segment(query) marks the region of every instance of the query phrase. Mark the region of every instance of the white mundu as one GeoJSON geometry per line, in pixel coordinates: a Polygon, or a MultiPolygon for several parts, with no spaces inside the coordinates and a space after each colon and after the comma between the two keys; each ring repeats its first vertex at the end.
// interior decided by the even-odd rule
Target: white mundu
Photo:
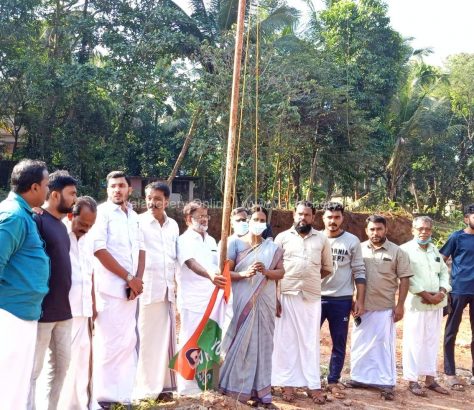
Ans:
{"type": "Polygon", "coordinates": [[[441,335],[442,313],[442,309],[438,309],[427,311],[413,311],[407,310],[404,317],[403,330],[403,378],[417,383],[419,376],[437,376],[436,365],[439,342],[441,335]]]}
{"type": "MultiPolygon", "coordinates": [[[[180,312],[181,325],[179,336],[179,345],[180,347],[187,342],[196,329],[205,311],[215,287],[211,281],[195,273],[186,266],[185,262],[190,259],[194,259],[209,272],[217,272],[217,245],[215,239],[206,233],[202,235],[190,228],[178,238],[178,252],[179,272],[177,276],[178,291],[177,295],[178,299],[178,308],[180,312]]],[[[178,384],[178,393],[182,395],[194,394],[201,393],[195,381],[186,381],[179,374],[177,378],[178,384]]]]}
{"type": "Polygon", "coordinates": [[[362,315],[360,326],[353,326],[351,341],[351,379],[360,383],[382,387],[391,387],[396,385],[396,367],[395,358],[396,336],[395,325],[393,321],[393,309],[377,311],[369,311],[362,315]]]}
{"type": "Polygon", "coordinates": [[[280,318],[276,318],[275,324],[274,347],[272,361],[272,386],[308,387],[310,389],[321,389],[319,360],[320,352],[320,345],[319,341],[320,335],[321,301],[304,300],[301,292],[295,295],[287,294],[281,294],[282,313],[280,318]]]}
{"type": "Polygon", "coordinates": [[[144,285],[144,292],[139,301],[139,310],[138,327],[140,342],[139,355],[136,380],[133,397],[137,399],[157,398],[161,392],[171,392],[176,390],[176,380],[175,373],[168,366],[176,351],[175,314],[175,274],[177,266],[176,255],[177,240],[179,235],[179,227],[175,220],[165,215],[165,220],[162,226],[149,211],[139,215],[139,225],[147,255],[143,279],[144,285]]]}
{"type": "Polygon", "coordinates": [[[92,397],[91,391],[92,385],[91,381],[92,371],[91,354],[92,342],[92,286],[93,263],[94,259],[91,234],[86,234],[77,239],[76,235],[71,231],[71,223],[67,220],[66,224],[71,242],[70,255],[72,270],[72,284],[69,297],[73,319],[71,333],[71,359],[68,371],[66,375],[58,404],[58,409],[77,410],[90,409],[92,397]]]}
{"type": "Polygon", "coordinates": [[[0,309],[0,327],[5,330],[1,335],[0,364],[3,369],[10,369],[7,371],[0,372],[0,410],[6,410],[16,409],[21,410],[26,409],[34,358],[36,342],[37,321],[29,320],[23,320],[3,309],[0,309]]]}
{"type": "MultiPolygon", "coordinates": [[[[93,361],[94,373],[93,378],[94,394],[97,401],[127,403],[131,402],[137,363],[137,346],[136,325],[137,299],[131,301],[126,298],[126,281],[109,271],[96,259],[94,266],[94,274],[96,290],[96,302],[98,314],[95,324],[95,331],[93,343],[94,356],[93,361]]],[[[94,240],[94,253],[104,248],[114,257],[121,266],[133,275],[137,272],[139,255],[139,251],[144,249],[142,240],[138,227],[138,217],[129,204],[126,214],[120,206],[108,201],[98,206],[96,222],[93,228],[94,240]]]]}

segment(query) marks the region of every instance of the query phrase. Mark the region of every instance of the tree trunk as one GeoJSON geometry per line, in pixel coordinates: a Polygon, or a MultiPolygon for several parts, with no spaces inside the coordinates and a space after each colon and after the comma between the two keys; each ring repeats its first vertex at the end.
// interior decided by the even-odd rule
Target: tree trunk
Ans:
{"type": "Polygon", "coordinates": [[[308,201],[312,201],[313,199],[313,186],[315,182],[317,169],[318,157],[318,150],[315,150],[313,154],[310,172],[310,177],[309,184],[306,195],[306,200],[308,201]]]}
{"type": "Polygon", "coordinates": [[[301,166],[300,159],[296,157],[295,156],[291,174],[293,186],[293,199],[296,204],[300,199],[301,197],[301,188],[300,184],[301,172],[301,166]]]}
{"type": "Polygon", "coordinates": [[[188,150],[195,132],[198,115],[200,114],[200,110],[197,110],[194,115],[192,119],[191,125],[180,153],[175,163],[170,175],[167,180],[167,184],[171,187],[172,182],[176,176],[179,169],[181,165],[188,150]]]}

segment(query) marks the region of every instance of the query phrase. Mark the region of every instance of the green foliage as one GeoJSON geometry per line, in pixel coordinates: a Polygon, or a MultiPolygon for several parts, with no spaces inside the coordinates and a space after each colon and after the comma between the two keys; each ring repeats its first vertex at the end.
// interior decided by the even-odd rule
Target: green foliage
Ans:
{"type": "MultiPolygon", "coordinates": [[[[241,126],[236,190],[237,202],[257,200],[286,207],[305,197],[319,202],[337,194],[365,208],[427,212],[442,216],[447,201],[463,204],[473,200],[474,188],[473,134],[474,124],[474,55],[464,54],[450,57],[445,71],[422,62],[427,50],[414,50],[391,28],[385,3],[380,0],[349,0],[327,1],[324,11],[312,10],[307,30],[301,34],[294,28],[302,16],[285,0],[261,0],[258,7],[248,1],[241,88],[241,126]]],[[[170,173],[195,116],[199,112],[190,148],[178,172],[200,177],[197,195],[208,200],[221,201],[224,181],[237,8],[237,0],[212,1],[188,0],[192,10],[190,16],[171,0],[130,2],[102,0],[94,1],[8,0],[0,3],[0,127],[10,133],[16,141],[12,158],[33,157],[47,161],[50,169],[66,168],[81,179],[81,193],[103,194],[103,177],[112,169],[120,168],[133,175],[166,178],[170,173]]]]}

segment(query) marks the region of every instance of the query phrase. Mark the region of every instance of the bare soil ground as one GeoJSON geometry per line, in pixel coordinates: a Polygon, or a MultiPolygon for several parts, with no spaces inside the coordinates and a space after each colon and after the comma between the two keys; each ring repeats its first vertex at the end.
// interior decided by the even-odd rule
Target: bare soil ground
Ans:
{"type": "MultiPolygon", "coordinates": [[[[428,397],[424,398],[416,397],[407,390],[407,383],[402,379],[401,352],[402,324],[397,325],[397,360],[398,382],[395,391],[395,400],[391,402],[382,400],[378,391],[371,389],[345,389],[347,396],[345,400],[336,399],[329,396],[330,400],[323,406],[314,405],[303,391],[299,392],[296,402],[290,404],[286,403],[279,396],[277,391],[274,397],[274,403],[280,410],[314,409],[319,407],[327,409],[342,409],[367,410],[376,409],[451,410],[474,410],[474,386],[469,385],[471,362],[470,345],[471,337],[468,313],[466,310],[457,339],[456,348],[457,372],[467,383],[464,392],[450,391],[450,396],[443,396],[434,392],[428,391],[428,397]]],[[[185,410],[189,409],[208,410],[240,409],[245,410],[252,408],[214,392],[206,392],[195,398],[180,398],[168,404],[144,403],[136,408],[145,410],[170,408],[185,410]]],[[[323,375],[327,370],[331,347],[331,341],[326,323],[322,328],[321,339],[321,368],[323,375]]],[[[442,363],[442,345],[440,341],[438,367],[440,384],[444,384],[444,379],[442,363]]],[[[346,358],[346,366],[343,373],[343,378],[347,379],[349,375],[349,367],[350,359],[349,354],[346,358]]]]}

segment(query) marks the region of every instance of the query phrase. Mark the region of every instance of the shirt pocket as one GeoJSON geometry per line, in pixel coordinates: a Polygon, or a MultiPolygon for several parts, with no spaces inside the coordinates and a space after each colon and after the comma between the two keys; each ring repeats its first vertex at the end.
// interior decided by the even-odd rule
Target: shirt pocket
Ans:
{"type": "Polygon", "coordinates": [[[394,264],[393,260],[381,260],[377,265],[377,267],[380,273],[388,274],[393,272],[393,264],[394,264]]]}

